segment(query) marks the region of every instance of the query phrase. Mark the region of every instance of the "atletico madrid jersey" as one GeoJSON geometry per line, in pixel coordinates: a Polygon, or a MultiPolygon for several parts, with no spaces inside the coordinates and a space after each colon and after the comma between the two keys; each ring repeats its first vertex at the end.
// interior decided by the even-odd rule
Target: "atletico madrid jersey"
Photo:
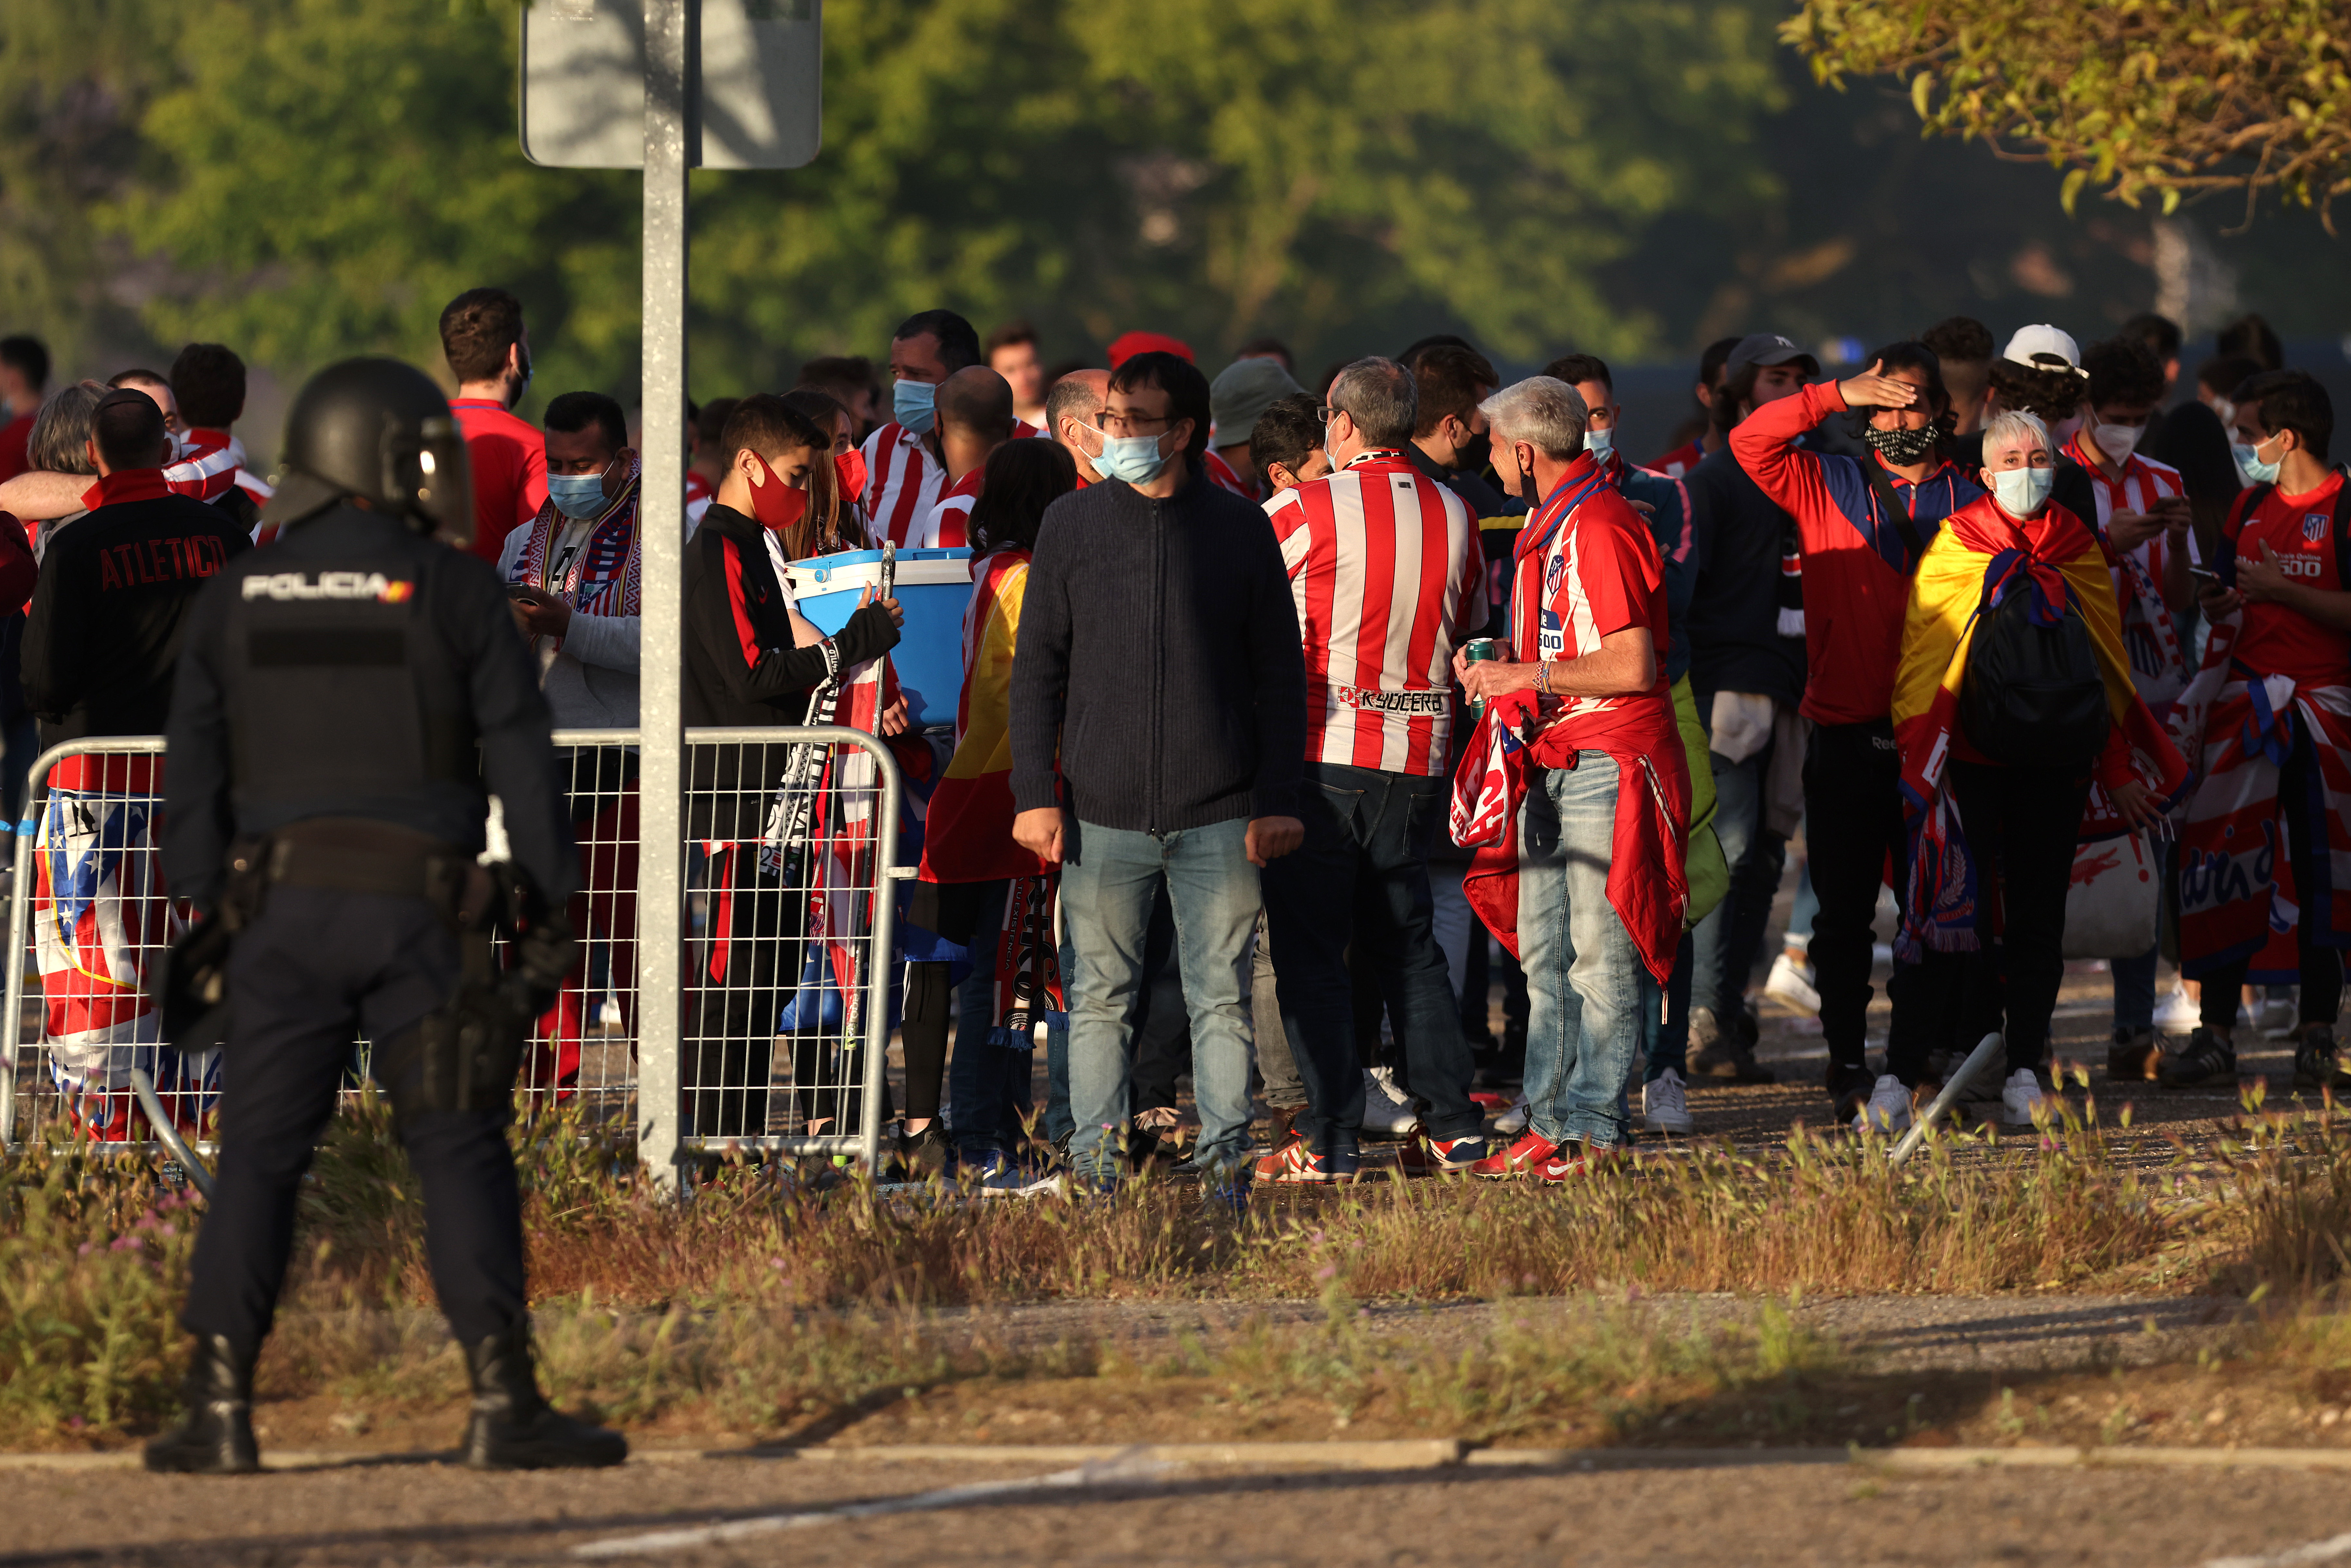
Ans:
{"type": "MultiPolygon", "coordinates": [[[[2345,539],[2345,513],[2337,505],[2345,478],[2338,470],[2313,493],[2290,497],[2273,486],[2248,513],[2247,501],[2256,491],[2242,493],[2222,534],[2228,548],[2216,566],[2221,580],[2232,588],[2243,562],[2262,560],[2262,545],[2267,545],[2290,581],[2329,591],[2351,591],[2351,542],[2345,539]]],[[[2325,627],[2283,604],[2247,601],[2241,609],[2242,628],[2233,653],[2258,674],[2290,676],[2299,686],[2351,684],[2351,634],[2325,627]]]]}

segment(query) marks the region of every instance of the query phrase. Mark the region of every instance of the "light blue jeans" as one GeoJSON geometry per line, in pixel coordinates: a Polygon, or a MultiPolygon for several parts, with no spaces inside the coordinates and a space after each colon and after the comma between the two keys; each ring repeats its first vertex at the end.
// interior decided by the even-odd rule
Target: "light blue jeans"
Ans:
{"type": "Polygon", "coordinates": [[[1633,1061],[1641,1050],[1645,967],[1606,893],[1618,789],[1618,765],[1607,753],[1579,752],[1576,768],[1542,772],[1521,807],[1518,915],[1520,961],[1529,981],[1530,1011],[1524,1085],[1533,1130],[1553,1143],[1579,1140],[1593,1147],[1615,1146],[1627,1135],[1623,1090],[1633,1061]]]}
{"type": "Polygon", "coordinates": [[[1070,1147],[1073,1166],[1099,1176],[1117,1175],[1118,1146],[1130,1116],[1131,1030],[1129,1021],[1144,972],[1144,948],[1157,887],[1165,881],[1176,927],[1177,958],[1193,1037],[1193,1081],[1202,1127],[1196,1160],[1203,1166],[1233,1165],[1250,1158],[1251,942],[1260,907],[1259,873],[1246,856],[1247,821],[1155,834],[1081,822],[1062,872],[1061,892],[1067,931],[1075,953],[1070,1004],[1069,1098],[1075,1128],[1070,1147]]]}

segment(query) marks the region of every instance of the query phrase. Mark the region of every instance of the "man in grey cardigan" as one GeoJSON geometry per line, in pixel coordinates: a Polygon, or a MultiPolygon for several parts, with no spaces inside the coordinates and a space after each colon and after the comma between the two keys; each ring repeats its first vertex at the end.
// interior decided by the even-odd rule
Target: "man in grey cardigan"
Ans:
{"type": "Polygon", "coordinates": [[[1205,476],[1210,388],[1196,368],[1172,354],[1144,353],[1126,361],[1113,376],[1102,416],[1103,481],[1061,498],[1046,512],[1030,568],[1012,678],[1011,734],[1016,841],[1062,871],[1061,895],[1077,959],[1069,985],[1072,1158],[1081,1175],[1105,1184],[1119,1173],[1117,1139],[1128,1119],[1129,1012],[1144,971],[1144,946],[1153,903],[1163,882],[1172,903],[1193,1034],[1195,1086],[1203,1128],[1194,1164],[1228,1197],[1245,1191],[1249,1153],[1249,943],[1260,905],[1258,867],[1299,847],[1304,831],[1296,810],[1306,731],[1301,642],[1283,560],[1261,510],[1205,476]]]}

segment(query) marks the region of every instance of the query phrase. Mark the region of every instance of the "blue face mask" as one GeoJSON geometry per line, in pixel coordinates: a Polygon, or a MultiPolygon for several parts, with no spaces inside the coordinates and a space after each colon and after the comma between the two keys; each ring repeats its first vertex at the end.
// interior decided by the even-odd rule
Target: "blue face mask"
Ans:
{"type": "Polygon", "coordinates": [[[549,475],[547,481],[549,497],[559,510],[568,517],[579,520],[591,519],[601,513],[609,503],[602,490],[601,473],[587,475],[549,475]]]}
{"type": "Polygon", "coordinates": [[[2231,453],[2240,472],[2248,484],[2274,484],[2278,482],[2283,464],[2283,453],[2277,461],[2262,462],[2258,457],[2259,446],[2231,443],[2231,453]]]}
{"type": "Polygon", "coordinates": [[[1158,452],[1159,436],[1105,437],[1102,455],[1092,459],[1092,466],[1105,477],[1134,485],[1146,484],[1156,478],[1165,467],[1167,459],[1158,452]]]}
{"type": "Polygon", "coordinates": [[[1598,459],[1604,461],[1613,452],[1613,429],[1600,430],[1588,430],[1585,438],[1585,449],[1598,459]]]}
{"type": "Polygon", "coordinates": [[[935,385],[912,381],[902,377],[894,382],[893,391],[893,417],[897,423],[916,435],[927,434],[935,423],[935,385]]]}
{"type": "Polygon", "coordinates": [[[2036,515],[2047,501],[2053,485],[2054,470],[2051,467],[2027,467],[1995,472],[1989,475],[1999,504],[2012,517],[2022,518],[2036,515]]]}

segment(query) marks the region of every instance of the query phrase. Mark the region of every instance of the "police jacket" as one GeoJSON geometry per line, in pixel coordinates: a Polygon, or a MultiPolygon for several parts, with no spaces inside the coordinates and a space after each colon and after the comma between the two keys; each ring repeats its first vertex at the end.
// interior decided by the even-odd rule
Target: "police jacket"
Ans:
{"type": "Polygon", "coordinates": [[[218,899],[229,842],[320,816],[371,818],[474,852],[484,846],[487,792],[500,796],[513,858],[548,898],[559,902],[579,886],[577,857],[535,669],[493,567],[378,513],[343,505],[286,530],[276,544],[236,557],[196,599],[170,713],[163,868],[170,887],[205,906],[218,899]]]}
{"type": "Polygon", "coordinates": [[[43,746],[88,736],[152,735],[164,728],[187,618],[197,594],[251,544],[222,509],[168,491],[161,469],[120,470],[98,481],[102,503],[50,541],[32,602],[23,649],[21,675],[29,707],[42,719],[43,746]]]}
{"type": "MultiPolygon", "coordinates": [[[[681,706],[686,727],[766,727],[799,725],[806,720],[810,692],[828,673],[821,647],[795,647],[789,597],[768,551],[763,527],[726,505],[713,504],[686,547],[684,587],[685,674],[681,706]]],[[[768,798],[783,779],[790,747],[777,746],[690,747],[687,760],[689,837],[736,840],[758,837],[767,820],[768,798]]],[[[842,671],[888,652],[899,641],[899,630],[879,606],[868,606],[853,614],[834,641],[842,671]]]]}

